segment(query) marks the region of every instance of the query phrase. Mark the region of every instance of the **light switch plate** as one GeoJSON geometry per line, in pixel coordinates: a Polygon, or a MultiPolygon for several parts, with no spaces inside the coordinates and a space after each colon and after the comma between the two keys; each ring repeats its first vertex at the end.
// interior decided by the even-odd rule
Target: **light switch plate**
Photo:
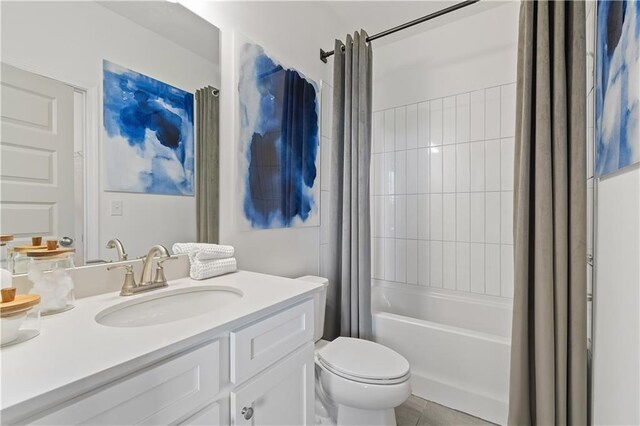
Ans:
{"type": "Polygon", "coordinates": [[[123,204],[122,200],[112,200],[111,203],[111,216],[122,216],[123,206],[123,204]]]}

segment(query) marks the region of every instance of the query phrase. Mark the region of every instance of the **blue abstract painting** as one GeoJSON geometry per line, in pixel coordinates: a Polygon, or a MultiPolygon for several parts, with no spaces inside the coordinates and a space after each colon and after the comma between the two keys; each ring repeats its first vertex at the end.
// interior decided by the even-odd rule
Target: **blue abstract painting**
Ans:
{"type": "Polygon", "coordinates": [[[105,60],[103,64],[103,91],[104,159],[107,190],[116,191],[174,195],[193,195],[194,177],[194,98],[193,94],[105,60]]]}
{"type": "Polygon", "coordinates": [[[266,53],[261,46],[251,43],[240,43],[238,70],[239,130],[241,158],[240,184],[243,190],[242,207],[243,214],[251,228],[277,228],[299,226],[314,226],[318,224],[317,157],[319,145],[319,112],[318,89],[315,83],[294,69],[285,67],[266,53]]]}
{"type": "Polygon", "coordinates": [[[596,132],[595,143],[596,159],[595,170],[597,176],[603,176],[640,161],[640,0],[608,1],[598,0],[597,5],[595,78],[595,118],[596,132]]]}

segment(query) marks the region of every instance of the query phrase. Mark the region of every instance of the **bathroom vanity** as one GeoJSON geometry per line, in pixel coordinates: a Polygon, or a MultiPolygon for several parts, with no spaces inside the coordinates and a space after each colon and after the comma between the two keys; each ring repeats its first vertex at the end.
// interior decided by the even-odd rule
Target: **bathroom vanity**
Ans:
{"type": "Polygon", "coordinates": [[[314,306],[312,297],[322,287],[315,283],[241,271],[201,282],[185,278],[170,281],[167,288],[127,297],[114,292],[78,299],[75,308],[65,313],[42,318],[42,334],[36,339],[0,351],[2,367],[1,424],[134,424],[241,425],[282,424],[311,425],[314,421],[314,306]],[[199,310],[198,300],[205,300],[210,309],[199,310]]]}

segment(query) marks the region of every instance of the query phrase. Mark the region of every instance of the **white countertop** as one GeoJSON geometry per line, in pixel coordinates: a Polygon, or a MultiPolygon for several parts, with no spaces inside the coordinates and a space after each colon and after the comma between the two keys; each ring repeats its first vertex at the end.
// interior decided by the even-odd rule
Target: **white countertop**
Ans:
{"type": "Polygon", "coordinates": [[[72,310],[51,316],[42,317],[40,335],[29,341],[1,349],[0,407],[2,414],[12,418],[23,415],[34,408],[50,406],[58,403],[63,395],[67,398],[81,393],[114,375],[123,375],[135,370],[144,364],[155,361],[253,320],[294,302],[308,297],[322,286],[309,282],[243,271],[202,281],[185,278],[168,282],[170,287],[126,297],[119,296],[117,292],[79,299],[72,310]],[[95,314],[110,306],[150,295],[182,288],[212,285],[222,285],[239,289],[244,295],[238,302],[205,314],[174,322],[151,326],[124,328],[103,326],[95,322],[95,314]]]}

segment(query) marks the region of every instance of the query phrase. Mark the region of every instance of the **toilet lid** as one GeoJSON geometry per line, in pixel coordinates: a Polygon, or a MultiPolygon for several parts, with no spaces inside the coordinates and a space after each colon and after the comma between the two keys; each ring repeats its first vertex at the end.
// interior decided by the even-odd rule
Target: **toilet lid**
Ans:
{"type": "Polygon", "coordinates": [[[338,374],[357,379],[385,381],[404,378],[409,372],[409,363],[405,358],[396,352],[380,344],[362,339],[340,337],[318,350],[317,356],[322,363],[338,374]]]}

